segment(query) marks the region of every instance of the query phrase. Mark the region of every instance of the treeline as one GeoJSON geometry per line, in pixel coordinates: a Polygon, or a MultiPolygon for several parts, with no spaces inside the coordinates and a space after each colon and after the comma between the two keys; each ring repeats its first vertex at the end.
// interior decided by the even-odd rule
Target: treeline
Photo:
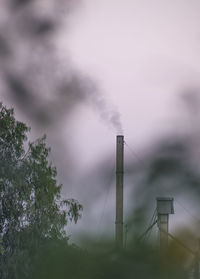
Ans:
{"type": "Polygon", "coordinates": [[[62,185],[58,185],[56,179],[56,168],[49,162],[48,157],[50,150],[46,145],[44,137],[33,142],[29,142],[27,138],[27,133],[30,129],[23,123],[18,121],[14,118],[14,113],[13,109],[8,109],[1,104],[0,107],[0,203],[0,278],[30,278],[30,273],[32,268],[32,264],[36,251],[48,241],[61,241],[67,244],[68,239],[65,228],[69,220],[77,223],[82,207],[75,199],[63,200],[61,197],[61,189],[62,185]]]}

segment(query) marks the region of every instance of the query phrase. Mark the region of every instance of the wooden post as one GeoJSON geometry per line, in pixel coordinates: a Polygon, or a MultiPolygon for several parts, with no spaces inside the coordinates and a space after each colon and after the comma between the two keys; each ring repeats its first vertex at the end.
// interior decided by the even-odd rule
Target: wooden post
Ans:
{"type": "Polygon", "coordinates": [[[116,213],[115,232],[115,238],[116,248],[121,249],[123,248],[123,183],[124,163],[124,136],[120,135],[117,136],[116,149],[116,213]]]}
{"type": "Polygon", "coordinates": [[[195,260],[194,273],[194,279],[199,279],[200,278],[199,273],[200,269],[199,271],[199,263],[200,249],[200,239],[198,239],[198,250],[196,254],[195,260]]]}

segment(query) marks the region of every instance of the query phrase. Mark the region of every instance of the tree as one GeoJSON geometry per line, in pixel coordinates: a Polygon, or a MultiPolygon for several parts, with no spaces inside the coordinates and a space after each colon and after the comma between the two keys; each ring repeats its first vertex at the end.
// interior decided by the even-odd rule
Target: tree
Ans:
{"type": "Polygon", "coordinates": [[[1,278],[18,278],[18,273],[17,269],[21,267],[20,263],[23,262],[23,276],[29,271],[31,256],[44,240],[51,239],[55,240],[62,239],[68,240],[65,229],[68,220],[76,222],[80,216],[80,212],[83,208],[75,199],[67,200],[61,200],[61,189],[62,185],[58,185],[56,181],[56,168],[49,162],[48,157],[50,150],[45,143],[45,136],[33,142],[28,142],[27,137],[27,133],[30,129],[23,123],[15,120],[13,109],[8,109],[1,104],[0,109],[0,154],[1,158],[0,165],[0,208],[1,212],[0,217],[0,224],[1,240],[0,255],[1,278]]]}

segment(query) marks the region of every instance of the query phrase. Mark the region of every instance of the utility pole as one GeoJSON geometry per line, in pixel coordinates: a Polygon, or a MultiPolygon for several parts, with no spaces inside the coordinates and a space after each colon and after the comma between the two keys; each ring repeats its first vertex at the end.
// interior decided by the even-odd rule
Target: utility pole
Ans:
{"type": "Polygon", "coordinates": [[[156,199],[157,201],[157,218],[158,222],[159,234],[160,248],[162,252],[165,252],[167,249],[168,243],[168,239],[169,221],[169,214],[174,214],[173,199],[174,198],[168,198],[160,197],[156,199]]]}
{"type": "Polygon", "coordinates": [[[116,248],[118,249],[122,249],[123,247],[123,186],[124,166],[124,136],[120,135],[118,135],[116,139],[116,213],[115,232],[115,240],[116,248]]]}

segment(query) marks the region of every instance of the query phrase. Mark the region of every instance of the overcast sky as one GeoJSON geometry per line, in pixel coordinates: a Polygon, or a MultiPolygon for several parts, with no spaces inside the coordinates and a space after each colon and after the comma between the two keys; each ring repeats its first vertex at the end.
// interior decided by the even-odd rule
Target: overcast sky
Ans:
{"type": "MultiPolygon", "coordinates": [[[[66,37],[62,32],[59,39],[60,48],[63,53],[66,48],[70,53],[71,60],[80,71],[98,83],[99,88],[110,106],[120,113],[125,139],[135,151],[140,153],[142,149],[161,134],[166,133],[174,129],[182,129],[181,120],[181,106],[179,100],[182,90],[189,88],[199,88],[200,60],[200,2],[192,0],[162,0],[83,0],[79,8],[71,15],[66,37]]],[[[79,174],[89,172],[93,165],[97,163],[110,152],[114,157],[116,131],[103,121],[97,112],[83,105],[79,107],[79,112],[74,114],[71,130],[75,152],[79,158],[76,167],[79,174]]],[[[101,214],[103,205],[99,204],[92,217],[99,219],[101,214]]],[[[111,205],[109,210],[115,210],[111,205]]]]}
{"type": "MultiPolygon", "coordinates": [[[[167,1],[150,0],[146,1],[120,0],[84,0],[83,3],[71,17],[67,36],[61,35],[62,45],[66,45],[70,51],[72,60],[81,71],[96,81],[101,91],[109,102],[120,112],[125,138],[137,148],[146,143],[157,134],[171,128],[174,117],[177,113],[177,97],[184,88],[190,86],[199,86],[200,63],[199,59],[200,45],[200,2],[183,0],[167,1]]],[[[112,143],[112,137],[119,131],[107,131],[102,122],[94,112],[87,108],[82,107],[79,114],[80,125],[77,125],[74,131],[74,139],[83,158],[90,164],[103,150],[112,143]],[[81,144],[84,142],[90,145],[90,152],[81,144]],[[99,149],[95,148],[98,143],[99,149]]],[[[79,119],[75,118],[76,124],[79,119]]],[[[80,161],[81,166],[84,161],[80,161]]]]}

